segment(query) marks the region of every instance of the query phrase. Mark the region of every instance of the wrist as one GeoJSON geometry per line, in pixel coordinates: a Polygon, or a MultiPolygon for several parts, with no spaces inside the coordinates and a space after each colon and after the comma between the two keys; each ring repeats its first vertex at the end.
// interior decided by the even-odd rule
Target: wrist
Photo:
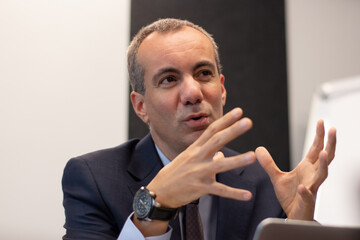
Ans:
{"type": "Polygon", "coordinates": [[[132,220],[134,224],[139,230],[143,235],[145,237],[155,236],[159,236],[166,233],[169,227],[169,221],[163,221],[159,220],[147,221],[139,220],[134,213],[132,220]]]}
{"type": "Polygon", "coordinates": [[[160,205],[156,200],[156,195],[154,192],[150,191],[145,187],[141,187],[136,193],[134,197],[133,204],[133,208],[136,218],[141,221],[151,221],[155,220],[168,221],[176,217],[178,212],[178,208],[167,208],[160,205]]]}

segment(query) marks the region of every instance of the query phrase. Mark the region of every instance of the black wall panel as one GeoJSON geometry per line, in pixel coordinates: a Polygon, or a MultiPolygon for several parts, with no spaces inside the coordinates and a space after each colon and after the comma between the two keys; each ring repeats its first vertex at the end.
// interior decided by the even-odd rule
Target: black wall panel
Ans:
{"type": "MultiPolygon", "coordinates": [[[[225,84],[228,94],[227,103],[223,112],[227,112],[237,106],[243,108],[245,115],[253,119],[254,127],[249,132],[233,141],[228,146],[240,152],[252,150],[261,145],[267,147],[281,169],[289,170],[289,140],[288,117],[286,58],[284,0],[239,0],[235,1],[227,0],[198,0],[132,0],[131,13],[131,37],[143,26],[160,18],[171,17],[189,20],[203,27],[212,34],[219,46],[221,62],[223,66],[223,73],[226,79],[225,84]]],[[[147,126],[136,116],[130,104],[129,138],[140,138],[148,132],[147,126]]]]}

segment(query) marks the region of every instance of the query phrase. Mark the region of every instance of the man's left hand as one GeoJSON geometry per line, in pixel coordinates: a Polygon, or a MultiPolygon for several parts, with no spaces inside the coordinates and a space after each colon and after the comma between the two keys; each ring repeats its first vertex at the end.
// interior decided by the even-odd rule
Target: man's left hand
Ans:
{"type": "Polygon", "coordinates": [[[256,149],[256,156],[261,165],[268,174],[272,182],[278,199],[289,219],[313,220],[314,216],[315,202],[318,189],[327,177],[328,171],[328,166],[334,158],[336,142],[336,129],[333,128],[328,131],[328,141],[324,150],[324,122],[320,119],[317,124],[315,138],[306,156],[298,165],[295,169],[289,172],[282,172],[276,165],[269,153],[263,146],[256,149]]]}

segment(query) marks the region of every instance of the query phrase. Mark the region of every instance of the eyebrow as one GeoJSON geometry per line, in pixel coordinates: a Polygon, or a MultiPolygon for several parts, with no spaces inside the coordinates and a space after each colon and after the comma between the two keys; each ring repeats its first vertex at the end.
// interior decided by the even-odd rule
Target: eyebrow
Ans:
{"type": "Polygon", "coordinates": [[[203,61],[201,61],[196,64],[193,69],[193,71],[194,71],[199,68],[206,66],[211,68],[214,72],[215,70],[216,69],[214,64],[212,62],[205,60],[203,61]]]}
{"type": "Polygon", "coordinates": [[[164,67],[166,68],[162,68],[158,71],[157,72],[153,77],[152,79],[153,83],[156,83],[157,79],[162,75],[166,73],[173,73],[180,74],[180,71],[177,69],[170,67],[164,67]]]}

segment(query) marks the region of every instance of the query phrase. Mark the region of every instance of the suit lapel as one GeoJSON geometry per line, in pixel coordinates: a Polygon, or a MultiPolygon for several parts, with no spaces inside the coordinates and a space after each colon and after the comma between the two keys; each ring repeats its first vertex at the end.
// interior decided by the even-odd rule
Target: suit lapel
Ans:
{"type": "Polygon", "coordinates": [[[246,169],[247,168],[239,168],[227,172],[218,174],[217,178],[218,182],[226,185],[232,187],[239,189],[244,189],[248,190],[253,193],[253,198],[249,201],[240,201],[219,197],[218,200],[218,205],[217,212],[218,210],[217,229],[217,235],[216,239],[246,239],[249,226],[250,220],[253,210],[256,191],[256,187],[254,183],[246,179],[242,176],[246,169]]]}
{"type": "MultiPolygon", "coordinates": [[[[129,185],[129,190],[134,198],[135,193],[139,190],[141,186],[147,186],[152,179],[153,179],[163,166],[163,164],[157,152],[152,138],[150,134],[149,134],[141,140],[136,146],[134,151],[129,165],[127,170],[133,177],[135,181],[129,185]]],[[[171,240],[180,240],[180,227],[178,218],[169,223],[173,230],[171,240]]]]}
{"type": "Polygon", "coordinates": [[[154,144],[150,134],[149,134],[141,140],[136,146],[131,157],[131,160],[127,170],[133,177],[135,181],[130,184],[129,188],[133,196],[134,196],[137,190],[142,186],[146,186],[156,175],[163,166],[163,165],[158,155],[154,144]]]}
{"type": "MultiPolygon", "coordinates": [[[[253,196],[252,200],[245,202],[228,199],[219,197],[217,203],[218,203],[217,212],[217,239],[246,239],[246,235],[253,209],[256,191],[255,184],[250,181],[245,179],[241,176],[246,169],[241,168],[219,174],[218,174],[217,178],[219,182],[232,187],[242,189],[246,189],[252,192],[253,196]]],[[[137,190],[142,186],[146,186],[153,179],[163,166],[163,165],[158,155],[153,141],[150,134],[147,134],[136,146],[132,156],[131,161],[128,167],[128,172],[134,177],[134,182],[128,186],[133,197],[137,190]]],[[[178,219],[170,222],[170,224],[173,228],[173,232],[171,240],[175,240],[180,239],[180,229],[178,219]]],[[[229,155],[226,151],[223,151],[225,155],[229,155]]]]}

